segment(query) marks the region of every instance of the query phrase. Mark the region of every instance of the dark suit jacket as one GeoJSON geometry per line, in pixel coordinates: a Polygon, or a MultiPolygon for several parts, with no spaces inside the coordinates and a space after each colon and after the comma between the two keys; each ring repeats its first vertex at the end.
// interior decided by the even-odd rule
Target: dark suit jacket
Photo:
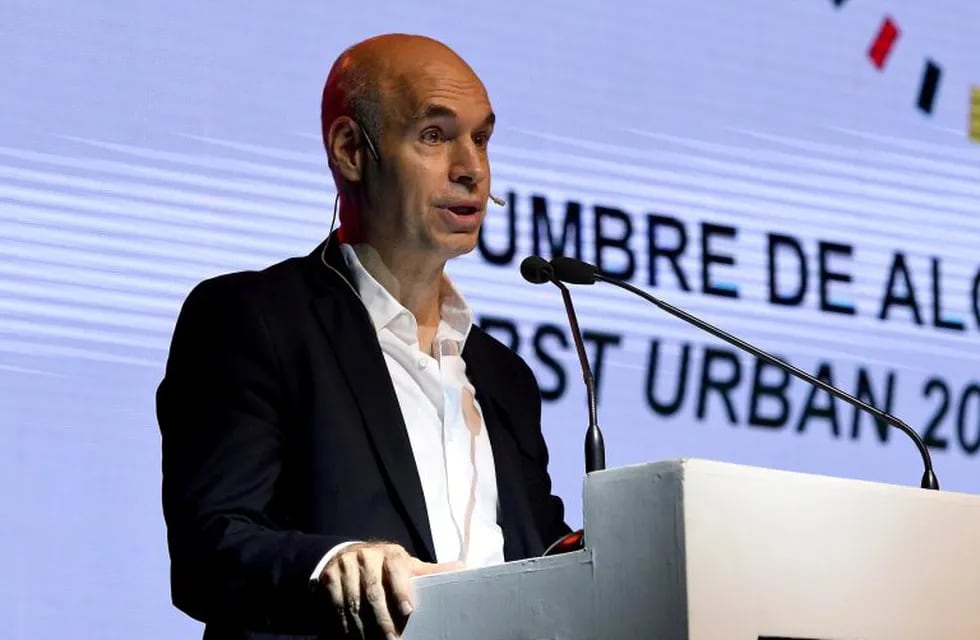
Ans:
{"type": "MultiPolygon", "coordinates": [[[[435,560],[422,490],[400,408],[370,318],[354,292],[336,241],[330,241],[324,265],[320,247],[307,257],[290,259],[264,270],[225,275],[200,283],[187,298],[177,322],[165,375],[156,396],[163,452],[163,502],[171,561],[172,597],[176,606],[207,625],[205,638],[260,638],[280,634],[334,636],[337,626],[324,594],[310,588],[309,576],[323,554],[340,541],[377,539],[397,542],[423,561],[435,560]]],[[[462,352],[485,419],[495,461],[506,560],[541,554],[543,547],[567,531],[561,501],[551,495],[546,448],[540,429],[540,394],[532,372],[519,357],[475,326],[462,352]]]]}

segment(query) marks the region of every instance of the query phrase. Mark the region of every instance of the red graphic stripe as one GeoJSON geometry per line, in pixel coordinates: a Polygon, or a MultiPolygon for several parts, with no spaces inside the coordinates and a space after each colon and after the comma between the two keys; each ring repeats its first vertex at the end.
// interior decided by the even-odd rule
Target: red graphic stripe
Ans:
{"type": "Polygon", "coordinates": [[[892,49],[895,42],[899,35],[899,30],[896,24],[888,16],[883,21],[877,36],[872,44],[868,54],[872,62],[879,70],[883,69],[888,56],[892,49]]]}

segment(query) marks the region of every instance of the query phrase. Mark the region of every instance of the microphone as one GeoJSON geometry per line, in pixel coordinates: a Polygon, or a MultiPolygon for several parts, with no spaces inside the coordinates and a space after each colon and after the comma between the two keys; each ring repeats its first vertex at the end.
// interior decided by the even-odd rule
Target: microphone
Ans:
{"type": "Polygon", "coordinates": [[[869,404],[837,388],[729,333],[626,282],[599,274],[596,266],[570,257],[560,256],[550,261],[555,279],[573,284],[593,284],[597,281],[605,282],[626,290],[643,298],[663,310],[721,339],[842,400],[903,432],[913,440],[921,456],[924,470],[920,485],[924,489],[939,490],[939,482],[934,472],[930,454],[919,434],[900,419],[869,404]]]}
{"type": "MultiPolygon", "coordinates": [[[[554,270],[551,264],[544,259],[538,256],[529,256],[523,260],[520,266],[520,271],[523,278],[527,281],[533,284],[539,284],[554,280],[554,270]]],[[[563,285],[555,283],[560,287],[563,285]]]]}
{"type": "Polygon", "coordinates": [[[497,196],[493,194],[489,194],[489,198],[492,202],[498,206],[505,206],[507,202],[506,200],[497,196]]]}
{"type": "Polygon", "coordinates": [[[605,469],[605,460],[604,441],[597,419],[597,404],[594,377],[589,365],[577,318],[568,289],[555,275],[554,267],[539,256],[530,256],[521,261],[520,270],[525,280],[533,284],[540,284],[550,281],[558,287],[561,292],[578,358],[581,368],[587,396],[589,424],[584,444],[586,467],[586,473],[605,469]]]}

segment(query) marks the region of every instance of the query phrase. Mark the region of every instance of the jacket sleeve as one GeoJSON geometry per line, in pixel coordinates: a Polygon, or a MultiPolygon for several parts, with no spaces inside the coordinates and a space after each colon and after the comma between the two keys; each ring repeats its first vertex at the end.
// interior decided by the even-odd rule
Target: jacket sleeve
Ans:
{"type": "Polygon", "coordinates": [[[264,319],[242,290],[246,273],[205,281],[189,295],[178,318],[164,378],[157,391],[157,412],[162,438],[162,499],[171,560],[171,585],[174,604],[196,619],[258,630],[285,632],[314,632],[327,623],[318,604],[323,597],[311,588],[310,575],[322,556],[343,538],[290,531],[276,504],[282,481],[283,411],[280,365],[264,319]]]}

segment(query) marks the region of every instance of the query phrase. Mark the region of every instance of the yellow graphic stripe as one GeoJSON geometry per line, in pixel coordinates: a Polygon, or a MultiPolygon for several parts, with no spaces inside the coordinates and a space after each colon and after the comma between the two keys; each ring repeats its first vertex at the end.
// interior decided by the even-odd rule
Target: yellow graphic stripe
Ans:
{"type": "Polygon", "coordinates": [[[980,142],[980,86],[975,85],[971,86],[970,99],[969,136],[974,141],[980,142]]]}

